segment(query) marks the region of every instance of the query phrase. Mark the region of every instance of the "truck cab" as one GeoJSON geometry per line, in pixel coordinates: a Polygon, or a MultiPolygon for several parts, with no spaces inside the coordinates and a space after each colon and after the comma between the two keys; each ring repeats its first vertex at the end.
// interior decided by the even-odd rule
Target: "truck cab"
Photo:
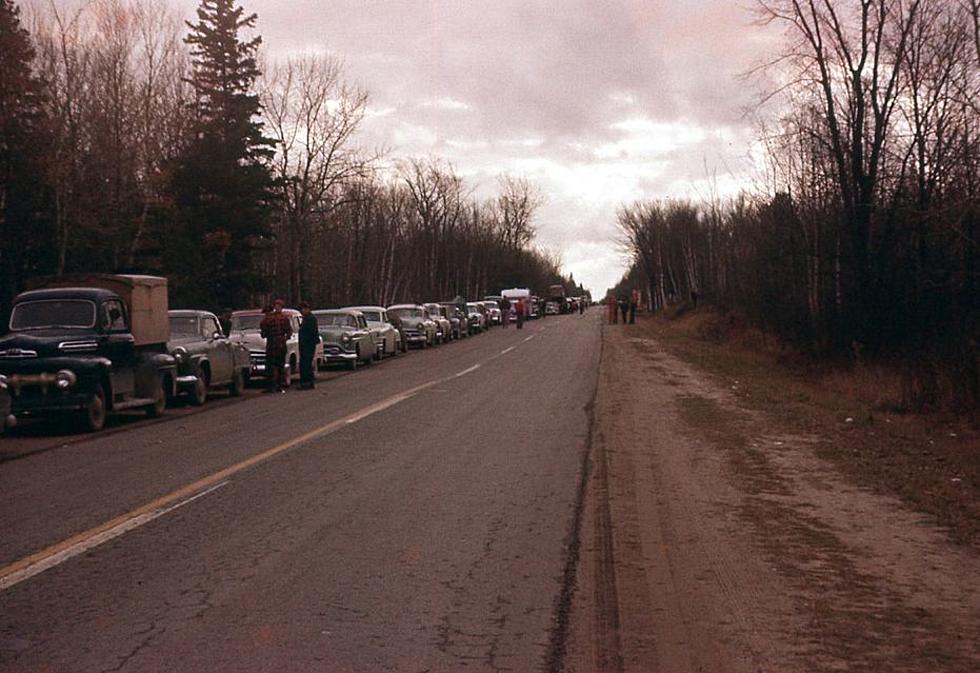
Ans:
{"type": "Polygon", "coordinates": [[[165,350],[169,332],[166,279],[148,276],[119,276],[97,274],[32,280],[36,288],[17,295],[12,306],[8,334],[0,339],[0,373],[6,380],[13,416],[20,417],[77,412],[85,428],[94,432],[103,428],[107,413],[140,407],[153,417],[163,413],[168,398],[174,394],[176,362],[165,350]]]}

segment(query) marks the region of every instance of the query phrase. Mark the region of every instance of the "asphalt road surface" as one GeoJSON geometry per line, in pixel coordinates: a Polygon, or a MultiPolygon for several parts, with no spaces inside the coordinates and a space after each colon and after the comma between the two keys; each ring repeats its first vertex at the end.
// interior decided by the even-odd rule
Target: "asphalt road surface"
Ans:
{"type": "Polygon", "coordinates": [[[587,454],[590,403],[596,386],[600,335],[597,311],[585,316],[561,316],[400,357],[321,383],[315,390],[207,404],[201,412],[180,411],[164,422],[119,423],[115,432],[73,438],[30,436],[9,440],[18,459],[0,463],[0,671],[209,671],[533,671],[557,667],[587,454]]]}

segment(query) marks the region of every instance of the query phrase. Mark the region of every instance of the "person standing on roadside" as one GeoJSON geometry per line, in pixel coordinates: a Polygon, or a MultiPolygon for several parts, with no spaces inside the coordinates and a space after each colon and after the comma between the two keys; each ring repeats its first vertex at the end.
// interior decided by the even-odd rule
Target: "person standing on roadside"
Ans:
{"type": "Polygon", "coordinates": [[[312,314],[310,305],[306,302],[301,302],[300,308],[303,318],[299,331],[299,357],[300,379],[299,389],[308,390],[315,388],[314,356],[319,339],[318,323],[316,317],[312,314]]]}
{"type": "Polygon", "coordinates": [[[631,293],[629,309],[629,324],[635,324],[636,314],[640,298],[640,294],[638,290],[634,288],[631,293]]]}
{"type": "Polygon", "coordinates": [[[622,322],[624,325],[628,323],[628,319],[629,303],[627,299],[623,294],[619,298],[618,303],[619,309],[621,313],[622,318],[622,322]]]}
{"type": "Polygon", "coordinates": [[[607,302],[608,324],[617,324],[617,304],[614,296],[610,294],[607,298],[607,302]]]}
{"type": "Polygon", "coordinates": [[[275,392],[284,393],[288,382],[285,369],[287,349],[287,343],[292,334],[292,328],[288,317],[283,313],[284,303],[283,299],[276,299],[273,303],[272,308],[266,315],[260,325],[260,331],[266,342],[266,366],[270,384],[266,392],[271,393],[275,392]]]}
{"type": "Polygon", "coordinates": [[[509,326],[511,305],[509,300],[505,298],[501,298],[498,302],[498,306],[501,312],[501,317],[502,325],[505,329],[509,326]]]}
{"type": "Polygon", "coordinates": [[[526,307],[523,298],[517,300],[516,311],[516,320],[518,329],[523,329],[524,321],[526,313],[526,307]]]}

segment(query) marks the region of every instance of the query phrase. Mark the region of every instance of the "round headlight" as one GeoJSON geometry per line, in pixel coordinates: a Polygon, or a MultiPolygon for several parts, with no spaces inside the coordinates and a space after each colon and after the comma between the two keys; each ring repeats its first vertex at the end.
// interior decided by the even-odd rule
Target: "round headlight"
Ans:
{"type": "Polygon", "coordinates": [[[6,389],[7,387],[7,377],[4,375],[0,374],[0,389],[6,389]]]}
{"type": "Polygon", "coordinates": [[[183,362],[186,358],[188,353],[185,347],[179,346],[173,350],[172,354],[179,362],[183,362]]]}
{"type": "Polygon", "coordinates": [[[67,390],[73,387],[77,381],[77,377],[73,371],[67,369],[58,371],[55,376],[55,382],[57,387],[62,390],[67,390]]]}

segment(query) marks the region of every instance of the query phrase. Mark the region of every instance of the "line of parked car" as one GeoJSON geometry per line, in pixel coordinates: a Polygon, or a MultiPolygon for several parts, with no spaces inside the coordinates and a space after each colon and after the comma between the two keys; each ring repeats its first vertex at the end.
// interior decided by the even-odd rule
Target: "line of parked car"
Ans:
{"type": "MultiPolygon", "coordinates": [[[[422,304],[397,304],[389,306],[364,305],[313,311],[318,323],[320,341],[314,355],[315,366],[322,370],[333,364],[343,364],[351,369],[406,352],[412,347],[427,348],[482,332],[500,321],[500,312],[492,300],[475,302],[434,302],[422,304]]],[[[259,327],[264,313],[256,310],[234,311],[230,317],[227,342],[243,345],[245,351],[239,354],[239,359],[248,361],[246,382],[266,377],[265,343],[259,327]]],[[[207,345],[215,340],[205,338],[209,331],[207,326],[185,329],[181,322],[190,313],[196,313],[199,321],[217,320],[208,312],[171,311],[171,333],[199,334],[195,351],[208,350],[207,345]]],[[[287,343],[286,369],[290,377],[298,371],[299,354],[298,333],[302,317],[298,310],[283,309],[293,326],[293,336],[287,343]]],[[[189,354],[187,340],[172,343],[189,354]]],[[[190,367],[193,358],[184,358],[190,367]]]]}
{"type": "MultiPolygon", "coordinates": [[[[34,288],[15,297],[7,335],[0,338],[0,431],[16,423],[17,418],[73,413],[87,431],[101,430],[110,412],[140,408],[152,417],[163,413],[168,403],[182,397],[197,405],[204,404],[213,389],[226,389],[231,396],[240,395],[248,384],[266,378],[265,341],[259,329],[264,313],[258,310],[234,311],[224,326],[213,312],[198,310],[168,310],[166,278],[148,276],[89,274],[82,276],[35,279],[34,288]]],[[[498,296],[478,301],[455,301],[352,307],[315,311],[321,337],[314,356],[318,369],[341,363],[352,369],[416,348],[427,348],[480,333],[502,322],[498,296]]],[[[286,309],[294,333],[287,345],[287,366],[290,376],[298,372],[298,333],[302,317],[298,310],[286,309]]]]}

